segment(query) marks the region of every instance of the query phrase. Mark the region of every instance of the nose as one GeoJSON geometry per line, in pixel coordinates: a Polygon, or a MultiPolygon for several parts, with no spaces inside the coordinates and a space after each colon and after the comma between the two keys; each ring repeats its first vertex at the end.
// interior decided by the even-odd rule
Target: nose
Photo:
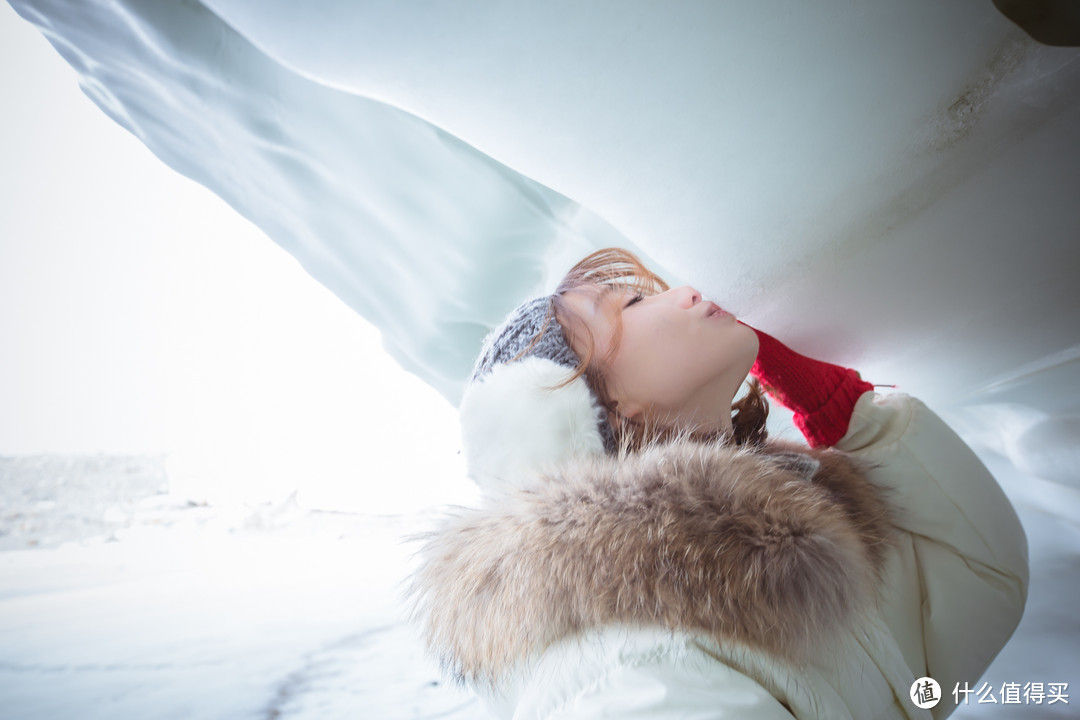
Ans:
{"type": "Polygon", "coordinates": [[[701,302],[702,298],[701,294],[694,288],[690,286],[682,286],[669,291],[673,302],[681,308],[688,309],[701,302]]]}

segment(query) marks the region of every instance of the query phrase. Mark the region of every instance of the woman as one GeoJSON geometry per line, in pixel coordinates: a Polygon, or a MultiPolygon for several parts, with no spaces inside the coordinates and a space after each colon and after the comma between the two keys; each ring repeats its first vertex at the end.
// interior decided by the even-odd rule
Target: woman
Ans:
{"type": "Polygon", "coordinates": [[[1014,511],[992,477],[959,438],[918,401],[903,395],[880,396],[852,370],[807,358],[738,321],[689,287],[671,289],[627,251],[609,249],[592,254],[572,269],[553,295],[523,304],[486,341],[460,413],[469,471],[489,498],[482,508],[462,511],[429,537],[411,592],[431,647],[452,671],[484,694],[497,716],[519,718],[942,718],[955,708],[953,687],[975,682],[1014,630],[1023,610],[1027,580],[1026,541],[1014,511]],[[810,447],[767,440],[767,404],[756,381],[742,399],[734,398],[749,374],[791,410],[810,447]],[[938,681],[941,690],[927,692],[924,676],[938,681]]]}

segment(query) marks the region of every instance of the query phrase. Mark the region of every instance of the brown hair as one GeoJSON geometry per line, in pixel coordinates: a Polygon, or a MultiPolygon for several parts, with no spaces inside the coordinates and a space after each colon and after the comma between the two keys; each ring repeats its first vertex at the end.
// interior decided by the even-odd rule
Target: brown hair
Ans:
{"type": "MultiPolygon", "coordinates": [[[[555,290],[547,320],[534,341],[538,341],[552,320],[557,320],[568,334],[572,333],[583,342],[584,348],[574,348],[580,356],[580,362],[573,372],[560,386],[564,386],[583,376],[590,388],[605,408],[617,442],[622,450],[637,450],[649,442],[668,439],[683,432],[678,427],[664,427],[632,420],[619,413],[609,391],[605,371],[617,350],[621,336],[621,320],[616,314],[613,339],[606,353],[599,357],[596,351],[596,341],[586,324],[579,321],[564,299],[567,293],[585,286],[598,286],[611,289],[629,289],[647,296],[661,293],[669,289],[668,283],[646,267],[636,255],[621,248],[606,248],[592,253],[573,266],[555,290]]],[[[751,378],[747,394],[732,405],[732,441],[737,444],[760,445],[767,437],[766,422],[769,406],[759,384],[751,378]]],[[[690,432],[691,436],[706,439],[712,436],[690,432]]]]}

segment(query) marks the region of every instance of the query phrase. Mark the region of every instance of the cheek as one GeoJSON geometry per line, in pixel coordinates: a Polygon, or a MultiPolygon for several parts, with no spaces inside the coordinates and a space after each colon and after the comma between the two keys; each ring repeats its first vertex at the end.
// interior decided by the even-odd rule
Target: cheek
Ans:
{"type": "Polygon", "coordinates": [[[652,356],[652,366],[664,368],[663,388],[672,396],[689,393],[722,377],[729,378],[733,373],[747,373],[757,354],[757,339],[753,332],[746,327],[733,323],[727,326],[715,326],[703,325],[683,328],[683,332],[659,332],[646,352],[652,356]]]}
{"type": "Polygon", "coordinates": [[[700,383],[701,377],[709,372],[707,358],[687,334],[678,332],[669,324],[652,327],[646,334],[632,330],[624,335],[613,369],[618,383],[631,395],[652,403],[668,403],[682,399],[688,392],[687,388],[700,383]]]}

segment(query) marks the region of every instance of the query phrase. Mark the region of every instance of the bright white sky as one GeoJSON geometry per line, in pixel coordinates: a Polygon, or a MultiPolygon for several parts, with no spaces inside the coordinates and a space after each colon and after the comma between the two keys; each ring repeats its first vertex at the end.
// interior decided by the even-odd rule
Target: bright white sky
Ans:
{"type": "Polygon", "coordinates": [[[0,180],[0,454],[51,452],[168,453],[173,490],[201,499],[279,499],[296,487],[304,504],[385,512],[460,499],[469,489],[462,479],[455,410],[430,388],[398,368],[381,349],[377,331],[304,272],[297,262],[210,192],[167,168],[130,134],[107,118],[78,89],[76,75],[35,29],[0,2],[0,80],[4,101],[0,180]]]}

